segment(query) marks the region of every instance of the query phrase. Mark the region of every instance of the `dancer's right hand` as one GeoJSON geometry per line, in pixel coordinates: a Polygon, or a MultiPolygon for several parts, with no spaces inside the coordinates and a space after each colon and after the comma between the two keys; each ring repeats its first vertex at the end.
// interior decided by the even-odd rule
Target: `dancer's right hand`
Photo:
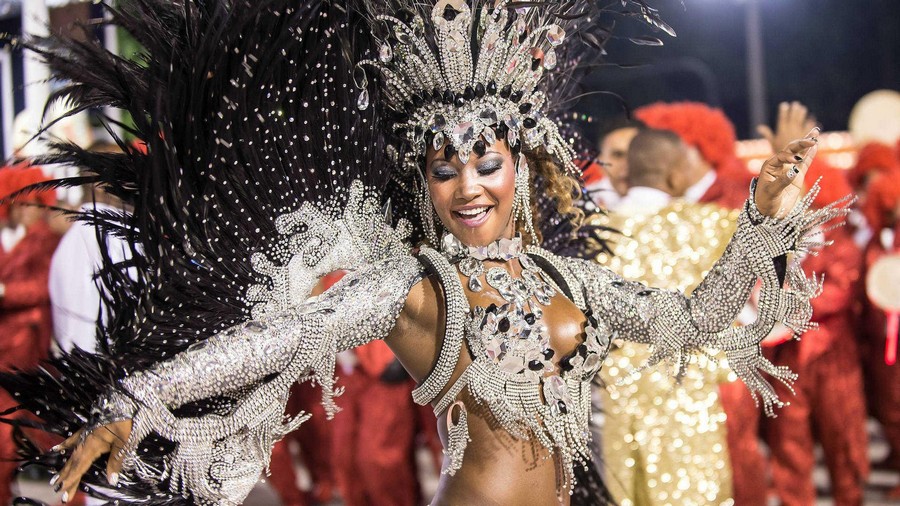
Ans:
{"type": "Polygon", "coordinates": [[[50,482],[56,492],[62,491],[62,502],[65,503],[74,496],[82,477],[90,468],[93,462],[104,454],[109,453],[106,471],[108,482],[113,488],[117,485],[124,457],[124,448],[129,438],[132,428],[132,420],[124,420],[97,427],[85,435],[83,430],[79,431],[52,449],[61,453],[71,452],[71,455],[59,474],[53,477],[50,482]]]}

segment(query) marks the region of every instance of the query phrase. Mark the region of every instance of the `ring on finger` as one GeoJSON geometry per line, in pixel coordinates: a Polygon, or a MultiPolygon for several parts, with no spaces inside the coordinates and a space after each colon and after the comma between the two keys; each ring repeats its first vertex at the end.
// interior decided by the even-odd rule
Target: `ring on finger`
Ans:
{"type": "Polygon", "coordinates": [[[790,169],[786,172],[786,177],[790,180],[794,179],[799,173],[800,171],[799,167],[796,165],[792,165],[790,169]]]}

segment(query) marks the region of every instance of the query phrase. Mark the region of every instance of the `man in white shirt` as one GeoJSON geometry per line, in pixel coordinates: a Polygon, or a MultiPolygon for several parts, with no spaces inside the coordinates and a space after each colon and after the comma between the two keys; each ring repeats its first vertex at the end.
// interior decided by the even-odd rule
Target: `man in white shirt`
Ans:
{"type": "Polygon", "coordinates": [[[669,204],[673,198],[681,195],[686,187],[686,175],[689,158],[689,150],[677,135],[665,130],[645,130],[633,136],[628,153],[627,166],[635,168],[628,171],[626,177],[627,190],[612,210],[623,215],[646,214],[653,214],[669,204]]]}
{"type": "MultiPolygon", "coordinates": [[[[101,292],[94,278],[95,273],[102,263],[101,241],[100,232],[92,225],[77,221],[63,236],[52,258],[50,267],[49,284],[54,334],[58,345],[62,350],[69,352],[75,347],[88,351],[95,351],[97,324],[101,309],[101,292]]],[[[130,258],[130,246],[118,237],[109,236],[105,240],[107,253],[113,261],[120,261],[130,258]]],[[[98,202],[82,204],[81,210],[122,211],[110,204],[98,202]]]]}

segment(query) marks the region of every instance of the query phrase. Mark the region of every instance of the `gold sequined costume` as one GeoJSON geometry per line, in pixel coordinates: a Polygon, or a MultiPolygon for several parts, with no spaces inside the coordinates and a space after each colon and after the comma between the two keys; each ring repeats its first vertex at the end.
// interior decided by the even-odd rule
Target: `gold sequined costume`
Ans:
{"type": "MultiPolygon", "coordinates": [[[[702,356],[688,367],[681,384],[661,366],[632,375],[628,373],[646,363],[650,354],[648,345],[618,341],[619,347],[611,351],[600,374],[607,387],[601,393],[603,417],[602,444],[607,483],[619,503],[624,506],[660,505],[665,504],[692,505],[732,504],[731,473],[725,433],[725,415],[719,400],[717,384],[728,379],[726,366],[702,356]]],[[[690,292],[697,286],[722,252],[735,229],[737,211],[729,211],[716,205],[675,202],[654,214],[612,215],[604,219],[626,237],[609,237],[615,256],[602,255],[596,260],[619,274],[651,285],[690,292]]]]}

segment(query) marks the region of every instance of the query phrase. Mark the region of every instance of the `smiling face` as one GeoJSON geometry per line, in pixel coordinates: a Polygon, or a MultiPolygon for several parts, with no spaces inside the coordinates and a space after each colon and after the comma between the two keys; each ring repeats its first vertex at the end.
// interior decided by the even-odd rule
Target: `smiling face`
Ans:
{"type": "Polygon", "coordinates": [[[438,151],[429,148],[426,157],[425,175],[433,204],[444,228],[465,244],[472,246],[484,246],[502,237],[511,238],[515,232],[515,222],[511,219],[515,184],[515,165],[512,155],[503,141],[499,141],[486,149],[485,155],[479,157],[473,151],[467,163],[463,164],[455,154],[448,161],[444,155],[444,148],[438,151]]]}

